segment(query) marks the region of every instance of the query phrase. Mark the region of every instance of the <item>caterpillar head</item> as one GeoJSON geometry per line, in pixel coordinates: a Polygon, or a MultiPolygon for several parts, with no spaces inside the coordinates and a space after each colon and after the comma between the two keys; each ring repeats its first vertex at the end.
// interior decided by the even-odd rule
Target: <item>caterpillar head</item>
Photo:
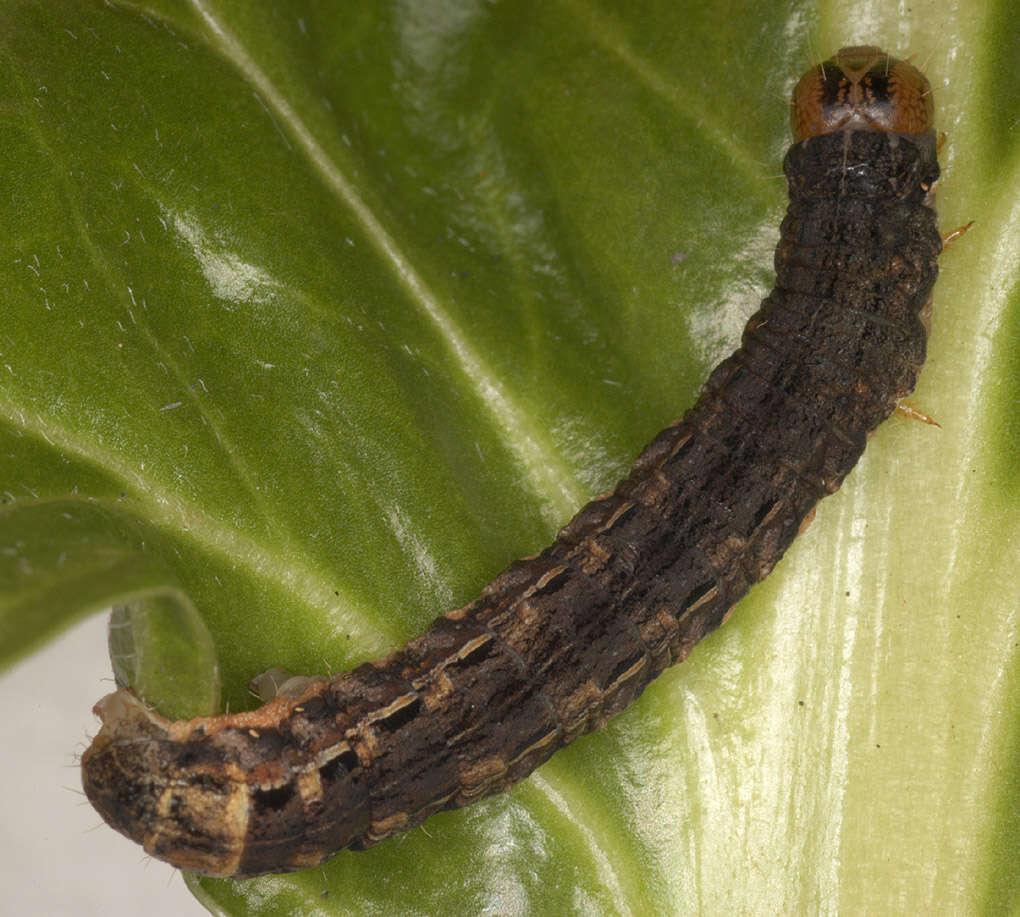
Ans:
{"type": "Polygon", "coordinates": [[[897,59],[872,46],[842,48],[830,59],[806,72],[793,91],[791,123],[796,141],[841,130],[868,130],[915,135],[924,134],[932,129],[934,109],[930,85],[922,73],[909,62],[897,59]]]}

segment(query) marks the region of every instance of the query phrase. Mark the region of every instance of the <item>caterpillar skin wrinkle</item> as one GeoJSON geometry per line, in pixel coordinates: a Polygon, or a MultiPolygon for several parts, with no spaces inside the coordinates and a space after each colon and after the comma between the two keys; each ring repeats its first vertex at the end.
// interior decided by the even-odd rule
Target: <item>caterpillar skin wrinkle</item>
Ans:
{"type": "Polygon", "coordinates": [[[790,199],[775,257],[776,285],[744,329],[740,348],[713,371],[694,407],[650,442],[616,490],[587,504],[544,551],[507,568],[471,604],[437,619],[427,631],[387,657],[328,679],[301,679],[256,711],[172,722],[123,688],[95,706],[104,725],[82,759],[84,792],[105,820],[155,857],[196,873],[237,878],[313,867],[345,848],[363,849],[418,825],[438,810],[460,807],[510,787],[575,738],[603,727],[667,667],[680,661],[778,561],[820,499],[836,491],[861,456],[869,435],[913,389],[925,357],[927,312],[942,246],[933,206],[938,171],[930,87],[919,70],[870,46],[844,49],[800,79],[792,99],[793,144],[784,159],[790,199]]]}

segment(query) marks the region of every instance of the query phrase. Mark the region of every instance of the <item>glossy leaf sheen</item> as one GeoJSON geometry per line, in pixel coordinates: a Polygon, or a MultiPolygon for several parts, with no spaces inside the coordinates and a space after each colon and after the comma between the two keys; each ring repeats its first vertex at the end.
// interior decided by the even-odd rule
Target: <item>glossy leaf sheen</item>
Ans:
{"type": "Polygon", "coordinates": [[[10,662],[82,615],[119,602],[180,616],[188,631],[136,615],[127,638],[146,661],[126,668],[161,709],[197,713],[212,706],[219,686],[233,710],[248,703],[247,679],[274,664],[299,672],[336,671],[394,648],[441,612],[466,602],[513,558],[538,550],[585,500],[614,483],[643,444],[686,407],[767,289],[784,196],[779,164],[787,142],[785,94],[811,54],[861,42],[916,53],[933,82],[943,131],[942,226],[979,221],[943,258],[929,362],[914,402],[939,420],[942,430],[894,419],[874,437],[864,460],[779,567],[722,629],[605,731],[565,751],[509,795],[430,820],[424,829],[304,874],[242,882],[193,881],[208,907],[227,914],[573,914],[879,912],[1003,913],[1017,903],[1020,793],[1016,573],[1020,556],[1016,356],[1020,350],[1019,43],[1008,3],[913,3],[905,20],[882,4],[643,4],[432,2],[337,4],[157,0],[147,4],[7,2],[0,10],[4,318],[0,330],[0,653],[10,662]],[[205,655],[192,607],[203,617],[219,663],[205,655]]]}

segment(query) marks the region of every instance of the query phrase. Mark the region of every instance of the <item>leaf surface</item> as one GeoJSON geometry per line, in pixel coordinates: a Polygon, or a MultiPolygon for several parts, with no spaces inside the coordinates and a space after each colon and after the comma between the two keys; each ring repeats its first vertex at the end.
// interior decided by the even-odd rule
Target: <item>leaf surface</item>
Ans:
{"type": "Polygon", "coordinates": [[[424,2],[358,4],[179,2],[99,4],[55,0],[0,8],[5,256],[0,354],[0,655],[10,663],[82,615],[121,603],[114,665],[173,716],[249,705],[248,678],[276,664],[295,672],[338,671],[393,649],[443,611],[464,604],[513,559],[539,550],[582,503],[615,483],[647,440],[686,408],[767,290],[785,196],[779,163],[788,141],[786,95],[811,53],[864,42],[915,54],[934,84],[943,147],[942,227],[978,222],[942,259],[929,361],[913,402],[938,419],[941,430],[893,419],[874,436],[865,459],[776,571],[686,663],[668,673],[604,732],[567,749],[509,795],[430,820],[423,829],[307,873],[241,882],[193,880],[194,891],[215,912],[237,914],[567,914],[900,912],[1006,913],[1019,899],[1020,744],[1016,568],[1019,560],[1020,165],[1016,125],[1020,47],[1008,4],[914,2],[905,19],[877,3],[643,4],[424,2]]]}

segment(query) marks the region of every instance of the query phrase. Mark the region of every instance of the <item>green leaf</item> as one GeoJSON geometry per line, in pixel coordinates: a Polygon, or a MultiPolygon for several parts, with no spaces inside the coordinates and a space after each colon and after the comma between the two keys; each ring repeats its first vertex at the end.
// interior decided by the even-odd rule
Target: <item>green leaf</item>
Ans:
{"type": "Polygon", "coordinates": [[[213,709],[249,705],[248,678],[276,664],[297,672],[336,671],[393,649],[443,611],[466,603],[511,560],[539,549],[586,499],[616,482],[644,443],[686,407],[767,289],[782,206],[788,89],[815,53],[863,42],[914,53],[933,81],[943,146],[942,226],[977,224],[943,256],[928,365],[914,399],[943,429],[892,419],[873,439],[865,459],[776,571],[685,664],[669,672],[608,729],[565,750],[517,789],[363,853],[343,853],[321,870],[243,882],[191,880],[209,908],[229,914],[569,914],[898,912],[1006,914],[1020,906],[1020,625],[1014,576],[1020,563],[1020,332],[1020,44],[1011,3],[914,1],[907,12],[873,3],[642,4],[433,2],[337,4],[154,0],[138,4],[8,1],[0,10],[4,310],[0,333],[0,659],[9,664],[82,616],[116,603],[136,612],[118,619],[117,667],[160,708],[179,716],[213,709]]]}

